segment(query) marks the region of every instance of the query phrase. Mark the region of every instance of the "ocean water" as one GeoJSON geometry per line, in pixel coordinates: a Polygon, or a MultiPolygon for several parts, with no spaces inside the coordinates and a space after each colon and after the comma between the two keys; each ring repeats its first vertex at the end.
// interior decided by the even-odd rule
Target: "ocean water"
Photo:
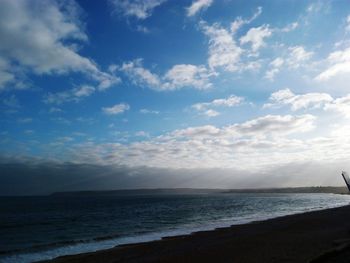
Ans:
{"type": "Polygon", "coordinates": [[[291,214],[346,205],[350,203],[350,196],[346,195],[324,194],[274,194],[213,193],[209,194],[164,195],[124,196],[73,196],[23,197],[0,197],[0,262],[16,263],[29,262],[53,258],[62,255],[93,251],[109,248],[123,244],[155,240],[163,237],[190,233],[195,231],[206,230],[291,214]]]}

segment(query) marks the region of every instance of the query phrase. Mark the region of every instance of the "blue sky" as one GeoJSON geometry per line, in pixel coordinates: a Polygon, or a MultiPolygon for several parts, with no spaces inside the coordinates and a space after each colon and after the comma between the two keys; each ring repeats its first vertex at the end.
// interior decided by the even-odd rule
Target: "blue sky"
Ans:
{"type": "MultiPolygon", "coordinates": [[[[305,167],[305,163],[312,164],[316,171],[325,165],[335,168],[332,172],[322,173],[321,181],[313,176],[291,180],[289,184],[331,184],[334,172],[345,168],[349,157],[350,99],[348,83],[350,70],[350,7],[347,1],[255,1],[203,0],[176,1],[168,0],[44,1],[4,1],[0,1],[0,151],[2,162],[45,162],[137,167],[148,167],[170,169],[208,169],[223,168],[260,173],[262,177],[286,166],[305,167]]],[[[289,169],[289,179],[295,173],[289,169]]]]}

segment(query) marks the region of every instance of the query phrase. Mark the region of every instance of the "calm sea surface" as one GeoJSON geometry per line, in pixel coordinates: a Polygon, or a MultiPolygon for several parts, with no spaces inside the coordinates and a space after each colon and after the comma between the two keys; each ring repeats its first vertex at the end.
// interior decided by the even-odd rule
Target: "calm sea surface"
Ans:
{"type": "Polygon", "coordinates": [[[66,196],[32,197],[0,197],[0,262],[21,263],[53,258],[62,255],[93,251],[112,247],[121,244],[154,240],[162,237],[190,233],[194,231],[210,229],[291,214],[346,205],[350,203],[350,196],[330,194],[190,194],[186,195],[108,196],[80,196],[70,197],[66,196]]]}

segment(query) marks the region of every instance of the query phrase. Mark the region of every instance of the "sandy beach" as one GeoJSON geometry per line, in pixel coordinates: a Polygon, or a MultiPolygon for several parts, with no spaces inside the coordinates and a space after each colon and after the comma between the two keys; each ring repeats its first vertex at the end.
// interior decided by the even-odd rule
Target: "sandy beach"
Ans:
{"type": "Polygon", "coordinates": [[[241,225],[237,225],[227,228],[222,228],[211,231],[196,232],[190,235],[167,238],[157,241],[120,246],[110,249],[90,253],[61,257],[45,262],[58,263],[74,263],[83,262],[87,263],[138,262],[235,262],[239,263],[284,262],[349,262],[350,252],[350,206],[336,208],[288,216],[241,225]]]}

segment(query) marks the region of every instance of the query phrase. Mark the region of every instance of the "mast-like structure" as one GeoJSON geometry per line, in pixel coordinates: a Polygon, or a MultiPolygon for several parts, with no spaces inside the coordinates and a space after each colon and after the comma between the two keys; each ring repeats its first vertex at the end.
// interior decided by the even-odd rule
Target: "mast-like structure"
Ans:
{"type": "Polygon", "coordinates": [[[350,179],[348,175],[344,170],[342,173],[342,176],[346,184],[349,191],[350,191],[350,179]]]}

